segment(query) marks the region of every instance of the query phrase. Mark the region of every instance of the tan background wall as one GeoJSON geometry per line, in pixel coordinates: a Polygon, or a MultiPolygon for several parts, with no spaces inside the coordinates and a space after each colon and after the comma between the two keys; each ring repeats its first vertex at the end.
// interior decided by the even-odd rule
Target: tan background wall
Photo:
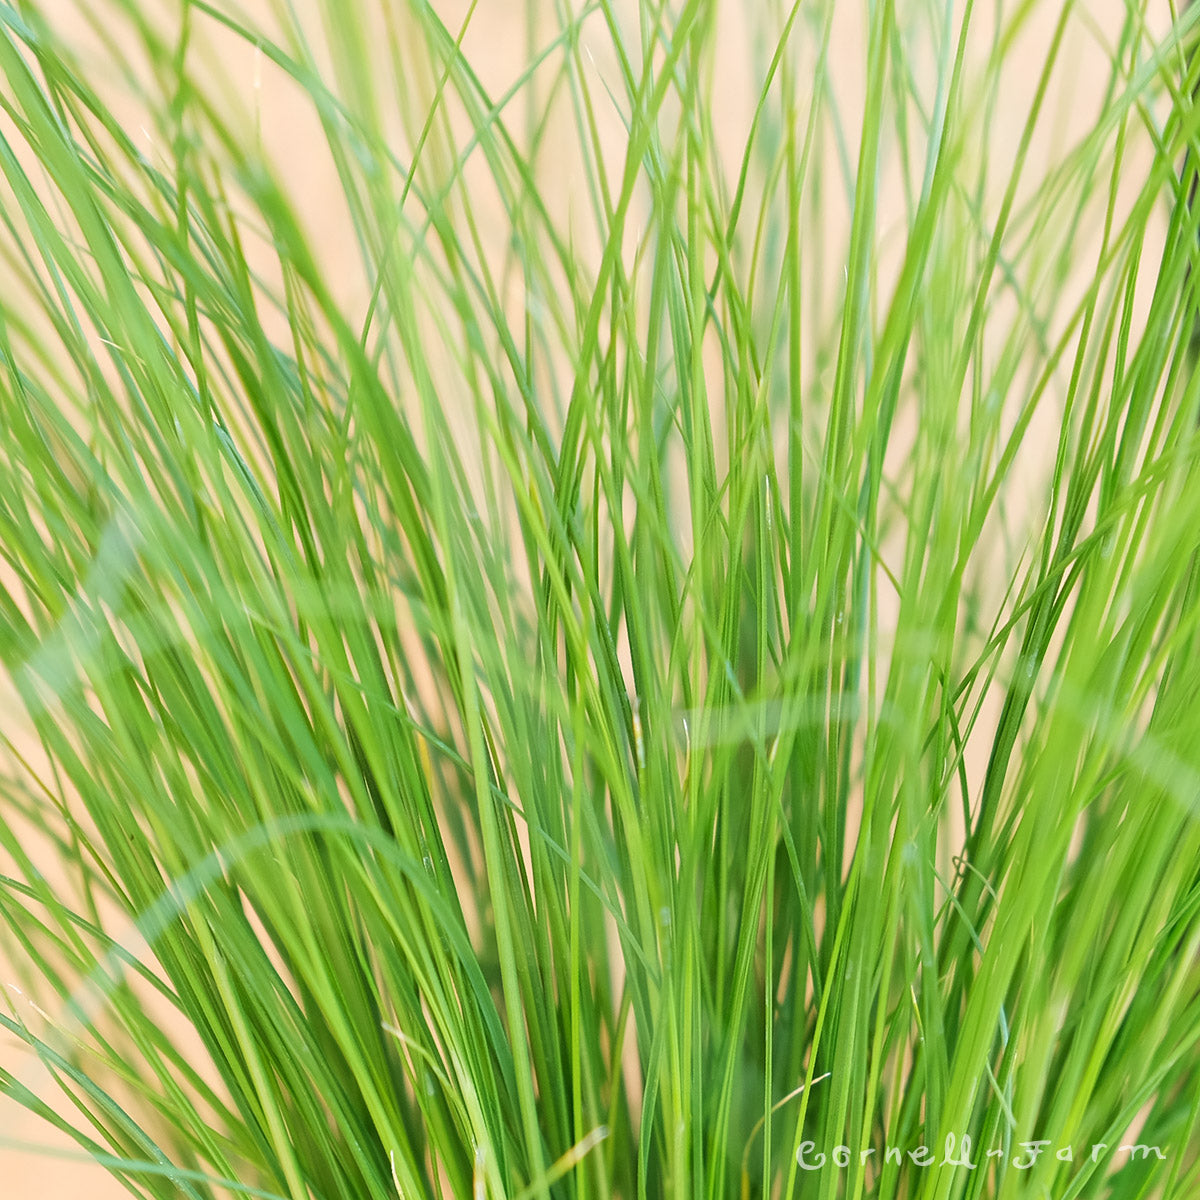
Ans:
{"type": "MultiPolygon", "coordinates": [[[[320,243],[331,264],[354,261],[353,237],[342,213],[337,183],[323,155],[316,151],[319,128],[299,103],[296,92],[260,65],[246,48],[227,46],[230,76],[247,88],[261,120],[265,144],[278,151],[310,227],[321,230],[320,243]]],[[[70,1143],[12,1104],[0,1100],[0,1200],[112,1200],[128,1194],[95,1165],[62,1157],[70,1143]],[[22,1143],[35,1143],[49,1153],[21,1148],[22,1143]]],[[[523,57],[523,30],[512,14],[521,7],[509,0],[482,0],[466,48],[486,82],[498,88],[509,82],[523,57]]],[[[743,32],[745,4],[727,2],[721,7],[725,31],[722,41],[721,86],[729,101],[721,110],[721,133],[732,155],[740,152],[750,111],[747,44],[743,32]]],[[[1060,100],[1061,136],[1068,139],[1073,127],[1085,126],[1092,117],[1108,64],[1102,44],[1080,36],[1067,55],[1074,65],[1063,76],[1074,95],[1060,100]]],[[[856,16],[860,5],[846,3],[836,42],[840,58],[832,72],[849,98],[861,91],[863,71],[856,16]]],[[[34,1084],[48,1101],[55,1091],[11,1038],[0,1036],[0,1064],[34,1084]]],[[[1042,61],[1037,42],[1047,43],[1060,6],[1043,3],[1026,36],[1035,50],[1027,60],[1035,70],[1042,61]]],[[[1015,144],[1026,109],[1016,98],[1030,94],[1036,79],[1013,77],[1012,127],[998,136],[1015,144]]],[[[1100,29],[1115,29],[1125,14],[1123,0],[1097,0],[1088,7],[1100,29]]],[[[9,733],[19,724],[10,693],[0,690],[0,714],[9,733]]],[[[61,20],[70,20],[71,0],[55,0],[40,7],[61,20]]],[[[465,4],[443,4],[452,27],[460,20],[465,4]]],[[[256,0],[246,8],[266,12],[265,0],[256,0]]],[[[0,988],[10,983],[0,962],[0,988]]],[[[1154,19],[1165,24],[1166,2],[1154,19]]],[[[17,1006],[27,1003],[9,991],[17,1006]]],[[[560,135],[570,137],[569,123],[560,135]]],[[[596,69],[604,70],[601,55],[596,69]]],[[[131,108],[129,121],[138,119],[131,108]]]]}

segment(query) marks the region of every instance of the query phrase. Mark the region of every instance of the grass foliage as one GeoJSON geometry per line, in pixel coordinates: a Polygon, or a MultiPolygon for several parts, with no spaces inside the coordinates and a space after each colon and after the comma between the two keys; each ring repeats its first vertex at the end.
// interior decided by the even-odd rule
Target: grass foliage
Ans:
{"type": "Polygon", "coordinates": [[[1193,1197],[1200,1188],[1200,454],[1187,148],[1200,136],[1189,53],[1200,12],[1044,3],[715,4],[714,0],[434,8],[421,0],[237,7],[233,0],[0,2],[0,654],[9,686],[0,772],[1,909],[11,966],[1,1091],[57,1124],[141,1198],[598,1197],[1193,1197]],[[315,136],[283,153],[264,125],[266,97],[283,95],[305,113],[315,136]],[[314,228],[302,180],[337,180],[338,214],[314,228]]]}

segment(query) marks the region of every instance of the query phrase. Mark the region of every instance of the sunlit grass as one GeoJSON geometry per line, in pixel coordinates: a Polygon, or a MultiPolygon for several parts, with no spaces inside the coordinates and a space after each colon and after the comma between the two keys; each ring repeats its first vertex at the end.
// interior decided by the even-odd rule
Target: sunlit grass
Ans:
{"type": "Polygon", "coordinates": [[[1200,1186],[1200,646],[1194,264],[1198,242],[1179,169],[1196,138],[1194,17],[1130,10],[1106,25],[1082,5],[768,4],[732,14],[700,1],[479,11],[449,26],[427,4],[323,3],[256,14],[195,0],[157,7],[108,0],[52,23],[39,3],[0,5],[0,421],[0,657],[18,704],[4,725],[1,914],[18,987],[0,1021],[43,1073],[0,1069],[0,1091],[57,1124],[140,1197],[388,1197],[1181,1197],[1200,1186]],[[322,143],[278,144],[269,104],[284,94],[322,143]],[[310,153],[338,198],[315,228],[300,156],[310,153]],[[1105,79],[1072,77],[1071,47],[1086,42],[1105,79]],[[498,85],[501,36],[522,53],[498,85]]]}

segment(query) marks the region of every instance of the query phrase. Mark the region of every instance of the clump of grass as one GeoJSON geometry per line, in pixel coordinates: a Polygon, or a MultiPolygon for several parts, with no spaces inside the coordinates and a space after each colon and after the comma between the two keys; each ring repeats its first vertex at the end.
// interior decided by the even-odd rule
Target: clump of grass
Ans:
{"type": "Polygon", "coordinates": [[[499,85],[475,9],[450,26],[428,4],[279,6],[256,17],[219,1],[148,7],[111,0],[55,24],[35,2],[0,6],[4,288],[0,302],[0,653],[16,702],[4,729],[1,911],[21,992],[0,1022],[30,1053],[0,1073],[0,1090],[55,1123],[139,1197],[762,1197],[1193,1196],[1200,1181],[1200,633],[1193,225],[1178,167],[1197,135],[1193,13],[1153,34],[1142,8],[1105,32],[1082,6],[776,5],[732,15],[703,0],[523,10],[526,61],[499,85]],[[308,106],[359,258],[334,256],[262,125],[269,88],[308,106]],[[1099,45],[1107,76],[1060,137],[1055,96],[1074,42],[1099,45]],[[745,126],[719,125],[737,18],[749,24],[745,126]],[[835,48],[849,38],[864,82],[847,85],[835,48]],[[38,1060],[71,1107],[29,1081],[38,1060]]]}

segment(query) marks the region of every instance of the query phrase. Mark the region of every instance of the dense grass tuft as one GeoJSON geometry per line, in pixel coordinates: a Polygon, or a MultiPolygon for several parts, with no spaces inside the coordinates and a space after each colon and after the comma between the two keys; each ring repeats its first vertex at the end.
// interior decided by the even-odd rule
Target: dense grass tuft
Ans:
{"type": "Polygon", "coordinates": [[[1193,353],[1198,246],[1185,155],[1200,143],[1193,45],[1200,14],[1074,4],[592,2],[473,6],[450,24],[428,3],[276,3],[0,2],[0,657],[9,690],[0,766],[0,909],[11,975],[0,1091],[58,1125],[139,1197],[383,1198],[1090,1197],[1191,1199],[1200,1189],[1200,378],[1193,353]],[[277,120],[288,109],[305,132],[289,146],[277,120]]]}

